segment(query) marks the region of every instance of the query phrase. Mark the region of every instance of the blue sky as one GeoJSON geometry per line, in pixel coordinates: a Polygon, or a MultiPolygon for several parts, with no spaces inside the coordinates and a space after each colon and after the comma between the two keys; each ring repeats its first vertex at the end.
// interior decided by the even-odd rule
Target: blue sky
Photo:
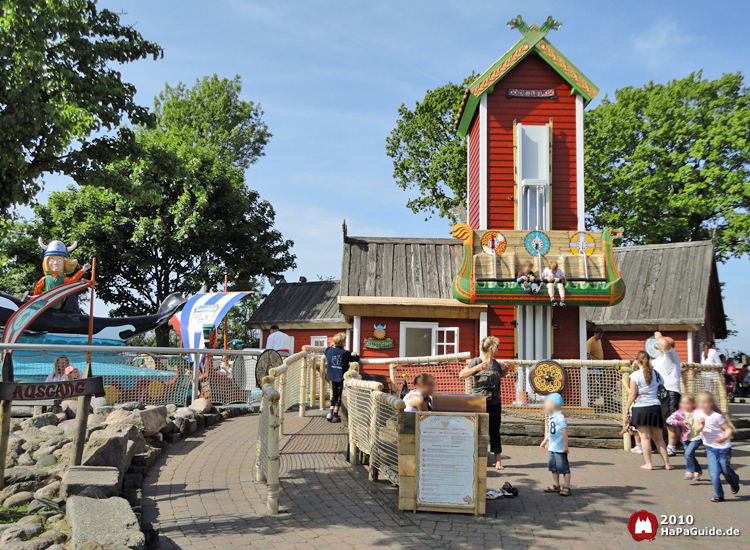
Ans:
{"type": "MultiPolygon", "coordinates": [[[[445,237],[450,229],[446,220],[414,214],[404,206],[410,196],[393,184],[391,160],[385,155],[385,139],[395,124],[397,108],[402,102],[412,106],[428,90],[486,69],[521,35],[504,24],[520,12],[525,21],[541,23],[551,14],[564,25],[549,37],[600,89],[600,98],[620,87],[666,81],[702,69],[709,79],[738,70],[750,75],[750,43],[737,24],[750,16],[750,6],[735,2],[675,1],[623,2],[399,1],[285,1],[217,0],[209,1],[161,0],[157,2],[100,0],[100,5],[124,13],[123,20],[166,49],[162,61],[141,61],[121,68],[124,78],[138,88],[137,100],[147,106],[166,83],[193,83],[198,78],[215,73],[222,77],[243,76],[243,97],[261,103],[269,129],[274,135],[262,159],[247,171],[247,183],[275,206],[277,226],[294,243],[299,267],[286,278],[340,275],[341,221],[346,218],[350,235],[445,237]]],[[[720,278],[727,284],[725,306],[740,335],[720,347],[739,348],[750,333],[750,281],[747,258],[720,265],[720,278]]],[[[66,184],[63,178],[48,178],[47,191],[59,189],[66,184]]]]}

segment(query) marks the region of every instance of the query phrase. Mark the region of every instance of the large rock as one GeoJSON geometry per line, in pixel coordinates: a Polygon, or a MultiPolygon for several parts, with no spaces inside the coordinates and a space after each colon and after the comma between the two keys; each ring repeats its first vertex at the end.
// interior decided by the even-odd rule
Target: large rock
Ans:
{"type": "Polygon", "coordinates": [[[59,481],[55,481],[47,485],[36,490],[34,494],[34,499],[46,498],[50,499],[55,497],[59,493],[61,484],[59,481]]]}
{"type": "Polygon", "coordinates": [[[36,462],[36,466],[45,468],[49,468],[57,464],[57,458],[53,455],[46,455],[36,462]]]}
{"type": "Polygon", "coordinates": [[[139,402],[137,401],[128,402],[114,405],[115,409],[120,409],[128,411],[132,411],[142,409],[145,407],[139,402]]]}
{"type": "Polygon", "coordinates": [[[85,543],[93,542],[105,548],[120,548],[124,547],[134,550],[143,550],[145,543],[145,537],[140,530],[137,518],[126,500],[118,497],[114,497],[104,500],[100,500],[77,496],[72,496],[67,503],[66,513],[73,533],[72,544],[72,550],[79,550],[85,543]]]}
{"type": "Polygon", "coordinates": [[[55,413],[46,413],[28,419],[23,422],[22,425],[23,430],[34,429],[34,428],[38,429],[50,425],[58,425],[58,419],[55,413]]]}
{"type": "Polygon", "coordinates": [[[23,491],[15,494],[9,497],[3,502],[3,506],[7,508],[13,508],[23,506],[31,502],[34,498],[33,493],[28,491],[23,491]]]}
{"type": "Polygon", "coordinates": [[[91,406],[96,410],[97,408],[109,406],[109,404],[106,398],[107,397],[93,397],[91,400],[91,406]]]}
{"type": "MultiPolygon", "coordinates": [[[[64,428],[59,427],[59,422],[57,426],[50,425],[42,427],[40,430],[43,434],[53,436],[60,436],[64,434],[64,428]]],[[[67,422],[67,419],[62,420],[67,422]]]]}
{"type": "Polygon", "coordinates": [[[3,550],[45,550],[51,547],[52,543],[49,541],[37,538],[32,540],[24,540],[12,542],[2,546],[3,550]]]}
{"type": "Polygon", "coordinates": [[[203,398],[199,398],[192,402],[189,408],[194,411],[201,414],[208,413],[211,409],[213,405],[208,399],[203,398]]]}
{"type": "Polygon", "coordinates": [[[17,523],[16,525],[5,530],[0,538],[0,547],[4,548],[7,544],[35,537],[42,533],[44,529],[41,523],[31,522],[33,523],[17,523]]]}
{"type": "Polygon", "coordinates": [[[18,460],[18,464],[21,466],[34,466],[36,462],[33,458],[29,453],[25,453],[19,457],[18,460]]]}
{"type": "Polygon", "coordinates": [[[50,473],[40,469],[19,466],[6,469],[5,474],[5,485],[8,486],[19,483],[28,482],[34,482],[43,485],[50,477],[50,473]]]}
{"type": "Polygon", "coordinates": [[[134,414],[132,411],[121,409],[117,409],[107,415],[106,422],[111,423],[121,422],[126,420],[134,414]]]}
{"type": "Polygon", "coordinates": [[[136,411],[132,414],[138,416],[143,426],[144,435],[147,437],[151,436],[157,433],[166,425],[167,419],[167,410],[165,406],[159,406],[140,411],[136,411]]]}
{"type": "Polygon", "coordinates": [[[94,487],[107,496],[114,496],[119,493],[120,477],[120,472],[118,468],[110,467],[73,466],[68,469],[63,478],[60,487],[60,497],[67,498],[73,495],[77,495],[89,487],[94,487]]]}
{"type": "Polygon", "coordinates": [[[59,544],[63,543],[67,541],[67,535],[61,532],[54,529],[49,529],[41,534],[38,538],[39,540],[50,541],[51,544],[59,544]]]}

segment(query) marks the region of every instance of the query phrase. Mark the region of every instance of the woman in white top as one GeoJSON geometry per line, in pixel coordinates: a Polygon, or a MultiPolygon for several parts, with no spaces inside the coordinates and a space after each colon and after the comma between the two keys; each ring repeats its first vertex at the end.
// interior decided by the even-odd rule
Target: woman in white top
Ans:
{"type": "Polygon", "coordinates": [[[415,389],[411,391],[403,398],[406,405],[405,412],[425,412],[430,410],[429,401],[435,390],[435,380],[434,376],[428,373],[422,373],[415,378],[414,383],[415,389]]]}
{"type": "Polygon", "coordinates": [[[634,372],[630,376],[630,388],[628,401],[624,414],[624,422],[628,421],[628,412],[633,405],[631,424],[635,425],[639,433],[645,462],[641,468],[648,470],[653,470],[651,455],[651,441],[653,440],[664,462],[666,470],[672,470],[663,436],[664,419],[658,394],[658,388],[663,382],[661,376],[653,369],[650,356],[644,351],[639,351],[633,365],[634,372]]]}
{"type": "Polygon", "coordinates": [[[557,305],[555,299],[555,287],[557,287],[560,297],[560,306],[565,306],[565,299],[566,295],[565,286],[565,274],[558,266],[558,262],[553,260],[549,262],[548,267],[544,269],[541,275],[541,279],[547,283],[547,287],[551,302],[551,306],[557,305]]]}
{"type": "Polygon", "coordinates": [[[722,363],[719,355],[714,341],[711,341],[704,343],[703,352],[701,362],[701,364],[708,365],[721,365],[722,363]]]}
{"type": "Polygon", "coordinates": [[[55,361],[54,365],[53,372],[46,377],[45,382],[55,382],[64,381],[66,378],[65,369],[70,366],[70,362],[67,356],[62,355],[58,357],[55,361]]]}

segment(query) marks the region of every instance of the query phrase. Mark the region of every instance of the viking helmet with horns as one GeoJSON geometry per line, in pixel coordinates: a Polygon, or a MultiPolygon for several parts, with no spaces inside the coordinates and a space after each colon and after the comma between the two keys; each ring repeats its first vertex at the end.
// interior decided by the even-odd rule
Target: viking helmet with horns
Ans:
{"type": "Polygon", "coordinates": [[[44,250],[44,257],[51,256],[61,256],[67,258],[69,257],[69,253],[73,251],[77,246],[77,241],[74,241],[70,246],[66,246],[62,241],[56,240],[50,241],[46,246],[40,237],[38,237],[38,243],[41,249],[44,250]]]}

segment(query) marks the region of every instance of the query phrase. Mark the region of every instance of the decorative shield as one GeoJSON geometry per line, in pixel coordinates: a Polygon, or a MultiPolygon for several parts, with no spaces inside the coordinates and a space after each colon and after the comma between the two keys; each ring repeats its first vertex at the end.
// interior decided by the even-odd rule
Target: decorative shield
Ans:
{"type": "Polygon", "coordinates": [[[531,231],[526,237],[524,242],[527,252],[533,256],[544,256],[549,252],[551,244],[549,238],[545,233],[538,231],[531,231]]]}
{"type": "Polygon", "coordinates": [[[483,235],[481,243],[483,251],[487,254],[492,255],[500,255],[505,251],[507,244],[505,237],[499,231],[488,231],[483,235]]]}
{"type": "Polygon", "coordinates": [[[563,366],[552,360],[543,360],[536,363],[532,368],[529,375],[530,383],[535,392],[541,395],[548,395],[554,393],[561,393],[566,385],[567,381],[567,373],[563,366]]]}
{"type": "Polygon", "coordinates": [[[590,234],[583,232],[579,232],[574,234],[569,244],[572,254],[579,256],[588,256],[592,255],[596,247],[594,238],[590,234]]]}
{"type": "Polygon", "coordinates": [[[658,342],[655,336],[650,336],[645,342],[645,350],[649,355],[652,359],[656,359],[662,355],[661,351],[658,346],[658,342]]]}
{"type": "Polygon", "coordinates": [[[280,366],[284,362],[280,355],[276,350],[267,349],[258,356],[255,371],[256,385],[258,388],[262,388],[263,382],[262,383],[263,378],[267,376],[270,369],[280,366]]]}

